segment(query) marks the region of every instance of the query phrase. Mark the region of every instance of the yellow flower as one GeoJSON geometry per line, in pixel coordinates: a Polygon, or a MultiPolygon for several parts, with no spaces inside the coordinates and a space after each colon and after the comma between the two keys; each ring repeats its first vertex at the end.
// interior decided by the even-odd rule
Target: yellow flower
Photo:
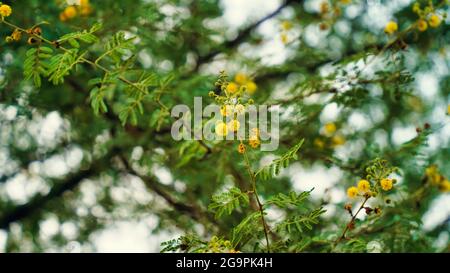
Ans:
{"type": "Polygon", "coordinates": [[[280,37],[283,44],[287,44],[289,42],[288,37],[289,36],[285,33],[282,33],[280,37]]]}
{"type": "Polygon", "coordinates": [[[382,211],[383,210],[379,207],[376,207],[374,210],[375,214],[380,215],[381,215],[382,211]]]}
{"type": "Polygon", "coordinates": [[[346,5],[351,3],[351,0],[340,0],[340,3],[346,5]]]}
{"type": "Polygon", "coordinates": [[[425,20],[421,19],[419,19],[417,23],[417,27],[419,31],[423,32],[427,30],[428,26],[427,22],[425,20]]]}
{"type": "Polygon", "coordinates": [[[419,3],[415,3],[413,6],[413,12],[418,13],[421,11],[420,4],[419,3]]]}
{"type": "Polygon", "coordinates": [[[249,81],[246,85],[247,89],[246,89],[249,94],[251,95],[257,90],[257,86],[253,81],[249,81]]]}
{"type": "Polygon", "coordinates": [[[398,30],[398,26],[396,22],[392,21],[389,21],[386,25],[384,31],[388,34],[392,34],[398,30]]]}
{"type": "Polygon", "coordinates": [[[240,122],[237,120],[230,120],[232,121],[228,122],[227,127],[228,125],[228,130],[235,132],[239,130],[240,126],[240,122]]]}
{"type": "Polygon", "coordinates": [[[228,134],[228,130],[227,126],[224,122],[220,121],[216,123],[215,130],[216,135],[220,136],[222,137],[227,135],[228,134]]]}
{"type": "Polygon", "coordinates": [[[363,179],[358,182],[358,190],[362,193],[367,193],[370,189],[370,183],[366,180],[363,179]]]}
{"type": "Polygon", "coordinates": [[[447,107],[447,115],[450,115],[450,103],[447,107]]]}
{"type": "Polygon", "coordinates": [[[358,188],[353,186],[347,189],[347,196],[350,198],[355,198],[358,194],[358,188]]]}
{"type": "Polygon", "coordinates": [[[426,175],[430,177],[436,175],[434,174],[438,173],[437,165],[433,164],[434,165],[429,165],[431,166],[427,167],[425,171],[426,175]]]}
{"type": "Polygon", "coordinates": [[[240,143],[238,147],[238,152],[242,154],[244,153],[246,149],[244,144],[242,143],[240,143]]]}
{"type": "Polygon", "coordinates": [[[430,26],[434,28],[438,27],[441,23],[441,19],[438,15],[434,14],[432,14],[429,19],[428,22],[430,26]]]}
{"type": "Polygon", "coordinates": [[[237,73],[234,78],[236,83],[241,85],[245,84],[248,80],[248,78],[246,74],[242,73],[237,73]]]}
{"type": "Polygon", "coordinates": [[[92,13],[92,7],[89,5],[85,6],[81,6],[81,10],[80,11],[81,15],[86,16],[92,13]]]}
{"type": "Polygon", "coordinates": [[[439,186],[439,190],[443,192],[450,192],[450,181],[447,179],[445,179],[439,186]]]}
{"type": "Polygon", "coordinates": [[[89,0],[80,0],[80,6],[87,6],[91,3],[90,2],[89,0]]]}
{"type": "Polygon", "coordinates": [[[282,30],[287,31],[291,29],[292,29],[292,23],[289,21],[286,20],[282,22],[281,25],[282,30]]]}
{"type": "Polygon", "coordinates": [[[388,178],[385,178],[380,181],[380,184],[383,190],[388,191],[391,189],[392,189],[393,185],[393,180],[388,178]]]}
{"type": "Polygon", "coordinates": [[[228,83],[228,84],[226,88],[226,91],[230,93],[234,93],[237,92],[238,88],[238,85],[236,83],[232,82],[228,83]]]}
{"type": "Polygon", "coordinates": [[[225,106],[221,106],[220,111],[221,115],[227,117],[225,116],[229,116],[232,115],[234,111],[234,107],[231,105],[223,105],[225,106]]]}
{"type": "Polygon", "coordinates": [[[315,138],[317,139],[314,139],[314,145],[320,149],[322,149],[326,146],[325,145],[324,141],[319,138],[315,138]]]}
{"type": "Polygon", "coordinates": [[[324,125],[324,129],[327,134],[331,135],[335,133],[336,129],[336,125],[333,123],[327,123],[324,125]]]}
{"type": "Polygon", "coordinates": [[[249,145],[253,148],[257,148],[260,144],[260,140],[258,139],[250,139],[249,141],[249,145]]]}
{"type": "Polygon", "coordinates": [[[3,4],[0,7],[0,15],[3,17],[7,17],[11,15],[12,11],[11,7],[9,5],[3,4]]]}
{"type": "Polygon", "coordinates": [[[74,18],[77,14],[77,9],[73,6],[68,6],[68,8],[67,6],[63,12],[64,15],[66,19],[70,19],[74,18]]]}
{"type": "Polygon", "coordinates": [[[321,3],[320,7],[320,11],[322,14],[327,13],[328,13],[329,9],[329,5],[328,2],[325,1],[321,3]]]}
{"type": "Polygon", "coordinates": [[[335,146],[339,146],[345,144],[346,140],[345,139],[342,135],[337,135],[333,136],[331,140],[334,147],[335,146]]]}
{"type": "Polygon", "coordinates": [[[11,35],[11,37],[14,41],[18,41],[20,40],[22,36],[22,32],[20,30],[16,29],[15,29],[11,35]]]}

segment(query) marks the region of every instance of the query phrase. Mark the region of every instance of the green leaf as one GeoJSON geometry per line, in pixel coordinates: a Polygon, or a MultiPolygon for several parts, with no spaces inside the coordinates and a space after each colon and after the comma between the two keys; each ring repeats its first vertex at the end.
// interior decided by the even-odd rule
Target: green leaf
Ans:
{"type": "Polygon", "coordinates": [[[297,153],[298,151],[301,147],[304,142],[304,138],[301,141],[289,150],[289,151],[279,158],[275,160],[270,164],[269,165],[262,168],[256,172],[255,176],[260,176],[263,180],[267,180],[272,178],[278,175],[281,171],[281,169],[287,168],[289,165],[291,160],[296,159],[297,159],[297,153]]]}
{"type": "Polygon", "coordinates": [[[229,191],[212,196],[212,202],[208,207],[210,211],[215,211],[215,217],[220,218],[224,214],[231,214],[233,210],[241,206],[241,204],[247,205],[249,203],[249,199],[248,194],[241,192],[240,188],[232,187],[229,191]]]}

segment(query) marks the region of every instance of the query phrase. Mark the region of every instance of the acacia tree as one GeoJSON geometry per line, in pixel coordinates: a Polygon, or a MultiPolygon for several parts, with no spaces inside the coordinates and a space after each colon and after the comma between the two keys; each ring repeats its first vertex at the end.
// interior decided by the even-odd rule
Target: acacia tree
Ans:
{"type": "MultiPolygon", "coordinates": [[[[449,1],[412,1],[408,3],[340,0],[318,1],[286,0],[274,11],[259,19],[251,20],[231,34],[222,20],[223,9],[218,1],[163,0],[159,1],[46,1],[6,1],[0,5],[2,45],[0,105],[1,109],[0,226],[7,234],[6,251],[36,251],[61,250],[72,240],[93,251],[91,234],[122,220],[139,220],[154,214],[158,220],[153,232],[183,233],[181,237],[163,243],[161,251],[212,252],[361,252],[376,250],[386,252],[425,252],[448,251],[450,244],[437,239],[449,232],[448,217],[431,229],[424,229],[422,220],[432,204],[449,191],[448,104],[449,91],[447,50],[449,38],[445,21],[449,1]],[[262,139],[258,127],[251,130],[246,140],[173,140],[170,127],[175,120],[170,114],[172,107],[181,104],[193,106],[195,96],[219,105],[223,116],[245,110],[251,105],[277,105],[281,108],[279,146],[276,151],[266,152],[259,149],[262,139]],[[314,189],[300,192],[293,182],[303,175],[293,170],[300,165],[305,169],[321,166],[326,169],[339,169],[342,176],[319,198],[311,198],[314,189]],[[255,53],[273,41],[283,44],[287,56],[281,64],[271,64],[255,53]],[[393,12],[390,21],[381,29],[367,23],[367,15],[376,8],[393,12]],[[76,230],[69,237],[61,228],[49,237],[42,236],[43,220],[56,218],[59,226],[71,224],[76,230]],[[430,70],[437,81],[436,91],[430,98],[414,78],[430,70]],[[55,117],[61,117],[59,131],[48,136],[41,126],[55,117]],[[265,37],[258,28],[265,23],[276,24],[280,29],[275,37],[265,37]],[[406,141],[398,141],[398,128],[416,128],[415,136],[406,141]],[[23,182],[23,199],[17,201],[7,188],[23,182]],[[339,114],[331,120],[323,117],[329,106],[339,108],[339,114]],[[364,126],[354,125],[355,116],[364,117],[364,126]],[[171,174],[166,182],[160,172],[171,174]],[[59,164],[56,172],[51,170],[51,164],[59,164]],[[347,198],[333,198],[345,192],[347,198]]],[[[215,133],[222,136],[242,126],[237,120],[215,124],[215,133]]]]}

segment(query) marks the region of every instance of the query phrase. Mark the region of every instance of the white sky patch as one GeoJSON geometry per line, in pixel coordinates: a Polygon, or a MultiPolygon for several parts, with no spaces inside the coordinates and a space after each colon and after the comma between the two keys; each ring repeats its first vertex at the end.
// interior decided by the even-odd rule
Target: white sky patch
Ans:
{"type": "Polygon", "coordinates": [[[416,79],[417,87],[418,90],[422,96],[424,98],[429,101],[433,100],[436,96],[438,91],[438,77],[434,76],[432,72],[428,72],[426,73],[421,73],[416,75],[416,79]]]}
{"type": "Polygon", "coordinates": [[[413,126],[409,126],[407,127],[396,127],[393,129],[392,138],[392,142],[396,145],[400,145],[412,139],[417,136],[416,128],[413,126]]]}
{"type": "Polygon", "coordinates": [[[287,173],[291,179],[293,184],[293,188],[297,191],[308,191],[314,188],[311,194],[312,197],[316,199],[323,197],[326,190],[330,188],[339,181],[342,176],[342,172],[337,167],[327,168],[321,165],[314,165],[310,167],[305,168],[298,163],[294,163],[287,169],[287,173]]]}
{"type": "Polygon", "coordinates": [[[233,28],[237,28],[243,25],[251,20],[257,20],[263,16],[273,11],[280,6],[281,2],[280,0],[273,0],[269,1],[265,0],[222,0],[221,3],[225,10],[224,17],[227,23],[233,28]]]}
{"type": "Polygon", "coordinates": [[[441,195],[433,201],[431,205],[429,210],[426,212],[422,219],[424,223],[423,227],[426,231],[431,230],[439,224],[446,220],[450,215],[450,195],[441,195]]]}

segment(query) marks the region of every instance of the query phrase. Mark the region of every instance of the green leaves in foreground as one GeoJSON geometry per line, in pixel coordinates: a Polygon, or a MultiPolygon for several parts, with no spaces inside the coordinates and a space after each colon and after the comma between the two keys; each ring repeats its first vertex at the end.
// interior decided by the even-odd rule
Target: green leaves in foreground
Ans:
{"type": "Polygon", "coordinates": [[[237,208],[242,204],[249,204],[249,198],[247,193],[243,193],[239,188],[233,187],[228,191],[212,196],[212,203],[208,206],[209,210],[215,211],[215,217],[217,218],[221,217],[224,213],[231,214],[233,210],[237,208]]]}
{"type": "Polygon", "coordinates": [[[275,160],[270,164],[269,165],[264,167],[257,172],[256,175],[257,176],[261,177],[263,180],[267,180],[272,178],[280,173],[281,169],[286,168],[289,166],[291,160],[295,160],[298,158],[297,155],[298,150],[299,150],[304,142],[304,138],[300,142],[293,147],[285,154],[279,158],[275,160]]]}
{"type": "Polygon", "coordinates": [[[314,210],[307,215],[293,216],[281,222],[276,226],[276,230],[279,231],[286,231],[287,233],[291,233],[293,229],[294,229],[299,232],[303,232],[304,228],[309,229],[307,230],[312,230],[312,225],[317,224],[318,224],[319,220],[318,217],[326,211],[321,207],[319,208],[314,210]]]}
{"type": "Polygon", "coordinates": [[[48,67],[49,69],[48,59],[52,57],[53,49],[43,46],[33,48],[29,49],[26,53],[26,58],[24,64],[24,74],[25,80],[33,79],[34,83],[36,87],[41,87],[41,77],[46,77],[48,74],[48,67]]]}
{"type": "Polygon", "coordinates": [[[305,200],[309,197],[314,188],[309,191],[305,191],[298,194],[296,192],[292,191],[287,195],[280,193],[273,197],[268,200],[265,205],[270,205],[272,204],[277,206],[280,208],[284,208],[294,206],[292,207],[297,207],[305,200]]]}

